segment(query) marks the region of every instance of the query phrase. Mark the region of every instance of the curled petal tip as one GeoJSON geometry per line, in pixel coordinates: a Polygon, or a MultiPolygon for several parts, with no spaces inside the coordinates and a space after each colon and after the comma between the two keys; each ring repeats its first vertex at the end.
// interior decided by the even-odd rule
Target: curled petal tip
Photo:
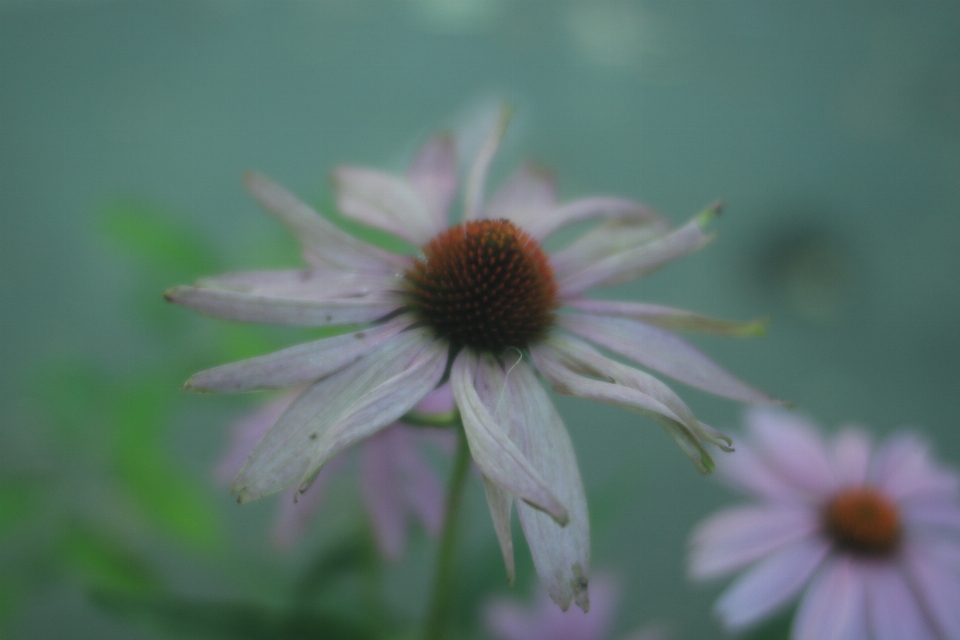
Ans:
{"type": "Polygon", "coordinates": [[[168,302],[177,303],[176,296],[176,292],[179,287],[174,287],[167,290],[163,293],[163,298],[168,302]]]}
{"type": "Polygon", "coordinates": [[[766,335],[767,327],[771,323],[771,318],[759,318],[744,324],[736,334],[742,337],[760,337],[766,335]]]}
{"type": "Polygon", "coordinates": [[[718,200],[698,215],[696,219],[698,225],[703,228],[708,224],[716,217],[720,215],[724,203],[722,200],[718,200]]]}

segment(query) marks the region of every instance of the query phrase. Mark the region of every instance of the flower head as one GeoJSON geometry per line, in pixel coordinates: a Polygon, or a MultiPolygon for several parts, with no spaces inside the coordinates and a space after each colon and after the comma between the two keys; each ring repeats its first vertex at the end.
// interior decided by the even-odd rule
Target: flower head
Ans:
{"type": "Polygon", "coordinates": [[[926,445],[913,434],[894,435],[875,450],[865,433],[854,427],[843,428],[831,443],[825,443],[814,426],[793,414],[770,409],[755,409],[748,413],[747,424],[752,439],[718,467],[722,479],[760,500],[759,504],[720,511],[700,524],[691,536],[690,574],[698,580],[719,577],[749,567],[716,603],[716,611],[730,630],[742,629],[785,605],[805,590],[792,628],[795,640],[940,639],[960,637],[960,476],[937,466],[930,458],[926,445]]]}
{"type": "MultiPolygon", "coordinates": [[[[411,516],[418,520],[429,534],[436,535],[441,527],[444,510],[444,492],[437,475],[421,454],[422,445],[431,443],[442,449],[450,449],[453,434],[446,430],[417,428],[397,421],[364,441],[360,453],[361,481],[364,504],[371,521],[376,542],[382,554],[391,561],[400,559],[406,544],[407,526],[411,516]]],[[[273,542],[280,548],[290,547],[300,538],[320,506],[326,482],[345,465],[345,451],[324,465],[305,492],[295,486],[288,489],[272,533],[273,542]]],[[[240,470],[257,443],[302,391],[298,390],[284,395],[233,424],[231,442],[216,468],[216,477],[229,483],[240,470]]],[[[440,419],[450,415],[455,409],[449,385],[443,385],[423,398],[410,414],[423,420],[440,419]]]]}
{"type": "Polygon", "coordinates": [[[195,374],[185,386],[201,391],[240,391],[310,384],[261,439],[232,484],[242,503],[290,486],[304,486],[338,453],[398,420],[440,383],[449,378],[473,460],[481,471],[494,524],[511,580],[514,568],[510,525],[513,497],[538,571],[552,599],[566,610],[571,600],[588,609],[589,527],[583,487],[567,430],[536,376],[537,370],[560,392],[609,403],[651,417],[669,432],[702,472],[713,466],[704,443],[727,447],[728,440],[697,420],[679,397],[655,377],[601,355],[588,341],[698,388],[745,402],[771,402],[769,397],[734,378],[668,329],[692,329],[726,334],[750,333],[757,325],[736,325],[657,305],[590,300],[582,296],[588,288],[628,282],[704,245],[709,239],[701,228],[713,210],[674,230],[649,207],[619,198],[593,197],[558,206],[552,176],[524,165],[492,198],[485,199],[485,176],[508,120],[502,117],[481,146],[462,190],[463,220],[450,218],[459,183],[453,137],[440,135],[427,142],[404,177],[356,167],[342,167],[333,174],[339,209],[349,218],[394,234],[421,248],[417,256],[387,253],[341,231],[278,185],[257,174],[245,176],[251,194],[299,238],[309,269],[235,273],[168,290],[167,299],[224,319],[304,326],[360,324],[362,329],[195,374]],[[560,251],[547,256],[541,242],[565,225],[586,220],[601,221],[592,231],[560,251]]]}

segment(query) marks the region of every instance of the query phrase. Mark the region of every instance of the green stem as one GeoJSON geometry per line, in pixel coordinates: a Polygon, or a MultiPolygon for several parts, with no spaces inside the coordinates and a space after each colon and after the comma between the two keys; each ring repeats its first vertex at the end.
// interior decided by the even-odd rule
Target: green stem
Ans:
{"type": "Polygon", "coordinates": [[[469,469],[470,453],[463,427],[459,425],[456,429],[458,436],[457,446],[448,490],[443,528],[440,541],[432,595],[424,635],[425,640],[442,640],[444,633],[452,602],[452,588],[455,544],[459,520],[459,513],[469,469]]]}

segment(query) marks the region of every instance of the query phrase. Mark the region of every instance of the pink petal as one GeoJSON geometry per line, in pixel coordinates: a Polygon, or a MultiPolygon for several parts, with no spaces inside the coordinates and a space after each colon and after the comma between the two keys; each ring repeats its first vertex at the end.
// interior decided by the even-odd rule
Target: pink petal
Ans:
{"type": "Polygon", "coordinates": [[[833,467],[820,433],[812,423],[795,413],[784,410],[754,407],[748,410],[746,416],[746,424],[754,438],[755,450],[767,463],[769,467],[797,488],[813,497],[826,498],[838,490],[839,485],[833,471],[833,467]]]}
{"type": "Polygon", "coordinates": [[[831,455],[834,473],[839,485],[861,485],[866,482],[870,461],[872,445],[869,435],[862,429],[855,427],[844,427],[836,437],[833,444],[831,455]]]}
{"type": "Polygon", "coordinates": [[[324,267],[292,270],[274,270],[235,272],[199,279],[197,286],[208,289],[225,289],[263,297],[320,302],[340,298],[362,298],[381,292],[396,290],[403,285],[396,275],[373,272],[351,271],[324,267]]]}
{"type": "Polygon", "coordinates": [[[177,286],[165,292],[164,298],[210,316],[228,320],[292,326],[324,326],[372,322],[387,315],[399,308],[400,304],[393,295],[379,292],[360,297],[339,298],[319,301],[269,297],[234,291],[187,286],[177,286]]]}
{"type": "Polygon", "coordinates": [[[740,630],[767,616],[794,598],[800,591],[826,557],[830,549],[829,543],[815,536],[781,549],[740,576],[722,595],[715,605],[715,610],[728,630],[740,630]]]}
{"type": "Polygon", "coordinates": [[[407,180],[425,204],[436,228],[440,231],[449,225],[449,211],[457,190],[457,162],[454,136],[441,134],[433,137],[424,145],[412,162],[407,174],[407,180]]]}
{"type": "Polygon", "coordinates": [[[274,215],[295,234],[303,247],[306,259],[316,266],[324,265],[351,271],[373,271],[383,273],[394,273],[399,258],[376,248],[352,236],[329,222],[282,187],[259,174],[250,172],[244,175],[244,181],[251,194],[267,210],[274,215]]]}
{"type": "Polygon", "coordinates": [[[516,496],[547,512],[562,525],[568,521],[567,510],[529,461],[511,440],[501,423],[493,417],[480,400],[475,385],[478,364],[477,356],[465,348],[455,359],[450,374],[451,386],[459,407],[473,460],[485,477],[516,496]]]}
{"type": "Polygon", "coordinates": [[[595,315],[609,315],[625,317],[672,331],[693,331],[720,335],[741,336],[762,335],[765,331],[765,321],[760,320],[742,323],[720,320],[700,315],[684,310],[659,305],[639,303],[578,298],[564,301],[564,306],[595,315]]]}
{"type": "Polygon", "coordinates": [[[498,113],[497,118],[481,146],[467,177],[464,192],[464,221],[480,218],[483,201],[485,184],[489,167],[497,151],[510,119],[511,113],[505,106],[501,106],[498,113]]]}
{"type": "Polygon", "coordinates": [[[383,172],[357,167],[340,167],[334,173],[334,183],[337,193],[338,207],[343,214],[363,224],[381,229],[407,240],[416,246],[421,246],[446,227],[430,209],[417,192],[406,180],[383,172]]]}
{"type": "Polygon", "coordinates": [[[402,482],[394,454],[396,442],[400,436],[396,425],[384,429],[368,438],[361,449],[361,473],[364,501],[371,520],[378,545],[384,556],[391,560],[398,560],[402,555],[406,539],[406,506],[404,502],[402,482]]]}
{"type": "Polygon", "coordinates": [[[418,413],[429,414],[446,414],[451,412],[456,409],[456,403],[451,389],[449,383],[445,383],[436,389],[432,391],[415,406],[414,411],[418,413]]]}
{"type": "Polygon", "coordinates": [[[562,316],[557,320],[560,326],[598,345],[608,348],[641,364],[690,385],[721,396],[750,403],[773,403],[777,401],[741,381],[720,367],[692,345],[670,332],[626,318],[580,314],[562,316]]]}
{"type": "Polygon", "coordinates": [[[557,605],[566,610],[573,599],[585,612],[590,608],[587,590],[589,571],[589,522],[584,491],[573,447],[565,426],[531,367],[521,359],[506,357],[502,365],[491,355],[482,356],[477,378],[477,391],[486,408],[503,423],[505,430],[566,508],[570,520],[561,527],[550,516],[522,502],[517,504],[518,512],[538,574],[548,593],[557,605]]]}
{"type": "Polygon", "coordinates": [[[390,340],[411,323],[410,317],[400,317],[383,324],[360,331],[301,344],[265,355],[220,366],[194,374],[185,384],[185,388],[193,390],[228,392],[246,391],[254,389],[277,389],[312,382],[338,371],[355,362],[366,353],[390,340]]]}
{"type": "Polygon", "coordinates": [[[558,288],[562,297],[576,297],[593,286],[610,286],[623,283],[653,272],[672,260],[700,249],[709,241],[710,237],[703,233],[697,218],[682,227],[657,239],[629,249],[608,255],[596,261],[582,265],[575,269],[565,269],[563,276],[559,278],[558,288]]]}
{"type": "Polygon", "coordinates": [[[402,424],[398,424],[390,429],[397,431],[400,437],[396,439],[394,454],[403,482],[405,503],[420,519],[428,533],[434,536],[439,534],[442,526],[445,510],[445,492],[443,484],[433,469],[422,456],[418,444],[424,440],[421,429],[408,427],[402,424]]]}
{"type": "Polygon", "coordinates": [[[557,279],[562,280],[568,276],[602,260],[648,243],[669,233],[671,228],[670,224],[661,217],[648,221],[614,219],[603,223],[559,251],[551,253],[550,258],[557,279]]]}
{"type": "Polygon", "coordinates": [[[228,483],[235,477],[244,464],[259,441],[303,390],[299,389],[291,393],[288,393],[264,405],[252,413],[234,423],[230,428],[230,444],[217,465],[215,475],[218,480],[228,483]]]}
{"type": "Polygon", "coordinates": [[[556,186],[551,173],[529,164],[523,164],[497,192],[483,209],[482,216],[487,219],[497,219],[504,218],[512,221],[538,239],[541,239],[531,231],[537,221],[549,216],[556,205],[556,186]]]}
{"type": "Polygon", "coordinates": [[[906,544],[903,555],[907,573],[923,608],[928,614],[933,625],[943,637],[953,640],[960,638],[960,575],[955,568],[945,564],[925,546],[920,544],[906,544]]]}
{"type": "Polygon", "coordinates": [[[312,476],[325,462],[348,446],[370,435],[399,418],[438,383],[446,364],[446,346],[431,342],[430,332],[424,328],[403,333],[336,374],[315,383],[296,400],[260,442],[234,482],[233,488],[242,502],[268,494],[294,484],[299,485],[312,476]]]}
{"type": "MultiPolygon", "coordinates": [[[[757,454],[754,447],[744,441],[734,439],[735,450],[731,455],[721,457],[717,462],[717,477],[732,487],[768,501],[784,503],[809,503],[809,497],[784,479],[767,461],[757,454]]],[[[813,502],[820,503],[819,497],[813,502]]]]}
{"type": "Polygon", "coordinates": [[[931,460],[927,444],[916,435],[904,433],[890,438],[883,444],[875,457],[870,475],[877,486],[895,500],[944,498],[955,500],[958,494],[959,477],[955,473],[938,467],[931,460]]]}
{"type": "Polygon", "coordinates": [[[759,507],[749,506],[720,511],[697,525],[690,537],[691,551],[689,565],[689,573],[693,579],[710,579],[730,573],[756,561],[788,545],[815,534],[820,527],[818,514],[811,509],[798,506],[759,507]]]}
{"type": "Polygon", "coordinates": [[[839,557],[825,565],[810,586],[800,605],[793,624],[793,639],[798,640],[868,640],[865,574],[856,561],[846,557],[839,557]]]}
{"type": "Polygon", "coordinates": [[[936,640],[915,595],[907,583],[901,571],[891,563],[877,562],[861,567],[865,575],[867,607],[872,638],[876,640],[936,640]]]}
{"type": "Polygon", "coordinates": [[[544,216],[532,217],[524,228],[528,230],[534,238],[542,240],[561,228],[582,221],[600,218],[610,218],[634,221],[640,224],[649,224],[659,220],[658,214],[650,208],[643,204],[615,197],[590,197],[568,203],[544,216]]]}
{"type": "Polygon", "coordinates": [[[271,539],[276,546],[282,549],[292,548],[305,532],[308,525],[315,515],[322,501],[325,491],[326,484],[342,469],[346,461],[343,455],[336,457],[321,469],[317,476],[304,493],[300,494],[298,487],[291,487],[282,494],[279,514],[272,530],[271,539]]]}
{"type": "Polygon", "coordinates": [[[960,505],[943,500],[929,503],[916,503],[910,502],[900,505],[900,510],[906,525],[911,531],[920,532],[940,531],[944,534],[960,535],[960,505]]]}

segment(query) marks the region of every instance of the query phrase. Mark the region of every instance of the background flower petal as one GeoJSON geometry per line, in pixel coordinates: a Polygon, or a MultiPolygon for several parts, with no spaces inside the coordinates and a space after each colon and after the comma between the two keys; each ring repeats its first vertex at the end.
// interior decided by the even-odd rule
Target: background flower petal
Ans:
{"type": "Polygon", "coordinates": [[[746,413],[746,424],[753,438],[754,451],[768,463],[768,467],[799,489],[815,499],[824,499],[834,493],[839,487],[824,441],[815,425],[800,415],[786,410],[770,408],[752,407],[746,413]]]}
{"type": "Polygon", "coordinates": [[[811,584],[801,602],[793,623],[793,637],[797,640],[868,640],[866,593],[865,577],[855,561],[847,557],[839,557],[826,564],[811,584]]]}
{"type": "Polygon", "coordinates": [[[907,583],[905,577],[899,568],[888,563],[873,563],[860,569],[865,575],[867,606],[871,638],[875,640],[937,640],[930,627],[914,593],[907,583]]]}

